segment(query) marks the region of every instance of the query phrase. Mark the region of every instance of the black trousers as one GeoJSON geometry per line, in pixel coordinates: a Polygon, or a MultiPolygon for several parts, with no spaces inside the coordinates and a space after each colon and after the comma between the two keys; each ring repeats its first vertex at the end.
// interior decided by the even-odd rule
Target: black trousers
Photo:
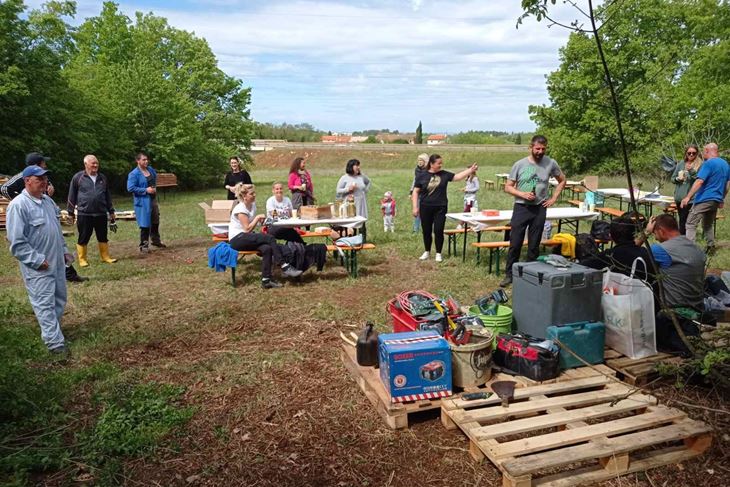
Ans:
{"type": "Polygon", "coordinates": [[[65,274],[66,280],[72,280],[79,275],[73,266],[74,265],[70,265],[65,268],[65,274]]]}
{"type": "Polygon", "coordinates": [[[447,210],[447,206],[429,206],[421,204],[419,210],[423,235],[424,249],[430,252],[432,244],[432,232],[435,239],[435,247],[436,253],[441,253],[444,241],[444,232],[447,210]]]}
{"type": "Polygon", "coordinates": [[[240,251],[249,250],[256,250],[260,252],[262,259],[261,273],[263,279],[270,279],[272,276],[272,262],[278,264],[282,264],[282,255],[275,238],[271,235],[259,233],[240,233],[228,242],[234,250],[240,251]]]}
{"type": "Polygon", "coordinates": [[[676,202],[677,211],[679,219],[679,230],[681,235],[686,235],[686,224],[687,218],[693,205],[689,203],[685,208],[681,208],[680,202],[676,202]]]}
{"type": "Polygon", "coordinates": [[[512,276],[512,267],[519,259],[526,232],[528,239],[528,250],[527,261],[535,261],[539,255],[539,249],[546,218],[546,208],[541,205],[528,205],[515,203],[513,209],[513,214],[510,224],[511,228],[510,235],[510,244],[506,266],[506,274],[512,276]]]}
{"type": "Polygon", "coordinates": [[[292,228],[269,227],[268,234],[272,236],[278,240],[284,240],[304,244],[305,242],[296,230],[292,228]]]}
{"type": "Polygon", "coordinates": [[[151,228],[144,227],[140,227],[140,246],[147,244],[151,238],[152,242],[156,244],[160,243],[161,241],[159,230],[160,219],[159,206],[156,198],[153,198],[151,204],[151,228]]]}
{"type": "Polygon", "coordinates": [[[108,229],[107,225],[108,221],[106,215],[91,216],[77,215],[78,243],[80,245],[87,245],[93,233],[97,234],[96,235],[97,242],[102,243],[108,242],[108,229]]]}

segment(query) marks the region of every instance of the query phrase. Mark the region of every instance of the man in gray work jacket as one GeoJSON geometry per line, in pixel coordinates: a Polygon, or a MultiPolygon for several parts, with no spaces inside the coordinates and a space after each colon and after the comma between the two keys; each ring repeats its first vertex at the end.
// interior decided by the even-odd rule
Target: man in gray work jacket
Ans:
{"type": "MultiPolygon", "coordinates": [[[[21,194],[25,186],[23,171],[15,175],[0,187],[0,195],[10,200],[12,200],[21,194]]],[[[47,162],[51,159],[37,152],[32,152],[27,154],[25,162],[26,166],[37,165],[43,169],[47,169],[47,162]]],[[[69,282],[75,282],[80,283],[88,280],[87,277],[80,276],[72,265],[68,265],[65,270],[66,280],[69,282]]],[[[49,179],[47,186],[46,194],[51,197],[54,195],[54,188],[49,179]]]]}
{"type": "Polygon", "coordinates": [[[22,172],[25,188],[8,206],[7,223],[7,237],[10,242],[10,252],[19,262],[20,269],[28,292],[30,302],[40,326],[42,339],[51,353],[66,354],[67,350],[60,323],[64,312],[67,296],[65,273],[65,266],[73,261],[73,257],[67,249],[58,218],[59,212],[58,207],[46,193],[48,182],[47,171],[36,165],[30,165],[22,172]]]}

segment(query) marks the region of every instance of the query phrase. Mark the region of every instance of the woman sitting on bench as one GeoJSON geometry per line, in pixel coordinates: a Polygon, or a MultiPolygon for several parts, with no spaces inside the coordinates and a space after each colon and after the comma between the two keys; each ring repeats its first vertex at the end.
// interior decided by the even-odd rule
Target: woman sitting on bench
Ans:
{"type": "MultiPolygon", "coordinates": [[[[266,217],[274,220],[291,218],[293,208],[291,200],[283,194],[283,184],[279,182],[274,182],[272,186],[272,192],[273,196],[269,197],[266,203],[266,217]]],[[[304,244],[304,241],[298,232],[293,228],[286,228],[269,226],[268,233],[277,239],[295,242],[304,244]]]]}
{"type": "Polygon", "coordinates": [[[302,272],[283,262],[281,251],[273,236],[254,231],[266,219],[263,214],[256,215],[256,205],[255,201],[256,195],[254,185],[239,183],[234,187],[233,191],[239,203],[233,208],[229,225],[229,244],[234,250],[241,251],[257,250],[261,255],[262,261],[262,287],[266,289],[283,287],[282,285],[272,279],[272,262],[281,266],[282,274],[287,277],[298,277],[302,272]]]}

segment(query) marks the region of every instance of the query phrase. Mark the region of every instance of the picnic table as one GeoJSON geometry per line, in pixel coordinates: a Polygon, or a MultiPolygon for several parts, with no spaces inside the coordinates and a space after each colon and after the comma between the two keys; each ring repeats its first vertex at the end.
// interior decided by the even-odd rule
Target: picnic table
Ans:
{"type": "MultiPolygon", "coordinates": [[[[578,208],[558,208],[552,207],[547,209],[546,216],[547,221],[558,221],[558,232],[559,234],[563,225],[572,226],[576,235],[578,232],[579,222],[582,220],[589,220],[594,219],[600,214],[596,212],[583,211],[578,208]]],[[[511,221],[513,210],[500,210],[498,215],[490,216],[486,216],[482,212],[474,213],[447,213],[447,217],[460,223],[467,229],[471,225],[477,229],[481,225],[493,225],[511,221]]],[[[463,255],[462,260],[465,261],[467,238],[468,232],[464,232],[463,255]]]]}
{"type": "MultiPolygon", "coordinates": [[[[654,205],[664,208],[675,202],[673,196],[666,196],[655,192],[638,191],[635,194],[636,203],[643,205],[647,213],[652,214],[654,205]]],[[[613,198],[619,200],[619,209],[623,211],[623,201],[630,202],[631,198],[630,191],[626,188],[606,188],[604,189],[598,189],[597,192],[601,193],[607,197],[613,198]]]]}
{"type": "Polygon", "coordinates": [[[495,175],[497,179],[497,188],[504,188],[506,182],[509,177],[509,173],[496,173],[495,175]]]}
{"type": "Polygon", "coordinates": [[[367,218],[360,216],[354,216],[356,217],[340,218],[314,219],[292,218],[278,220],[272,223],[272,226],[280,228],[290,228],[304,226],[308,226],[327,225],[344,227],[349,228],[360,228],[367,222],[367,218]]]}
{"type": "MultiPolygon", "coordinates": [[[[320,226],[324,225],[337,226],[348,228],[360,228],[368,219],[359,215],[354,217],[345,218],[311,219],[295,218],[283,219],[273,222],[272,226],[279,228],[290,228],[308,226],[320,226]]],[[[219,234],[228,233],[229,222],[220,223],[210,223],[208,226],[213,234],[219,234]]]]}

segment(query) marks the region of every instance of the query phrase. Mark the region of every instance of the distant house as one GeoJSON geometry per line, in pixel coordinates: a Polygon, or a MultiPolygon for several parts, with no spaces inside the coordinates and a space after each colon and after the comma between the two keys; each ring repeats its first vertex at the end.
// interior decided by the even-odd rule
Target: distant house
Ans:
{"type": "Polygon", "coordinates": [[[362,143],[366,141],[368,137],[366,136],[353,136],[350,138],[350,142],[353,143],[362,143]]]}
{"type": "Polygon", "coordinates": [[[446,142],[447,136],[443,134],[432,134],[434,135],[429,135],[427,139],[427,145],[436,145],[445,144],[446,142]]]}
{"type": "Polygon", "coordinates": [[[347,144],[351,142],[351,135],[324,135],[320,137],[322,143],[335,144],[347,144]]]}

